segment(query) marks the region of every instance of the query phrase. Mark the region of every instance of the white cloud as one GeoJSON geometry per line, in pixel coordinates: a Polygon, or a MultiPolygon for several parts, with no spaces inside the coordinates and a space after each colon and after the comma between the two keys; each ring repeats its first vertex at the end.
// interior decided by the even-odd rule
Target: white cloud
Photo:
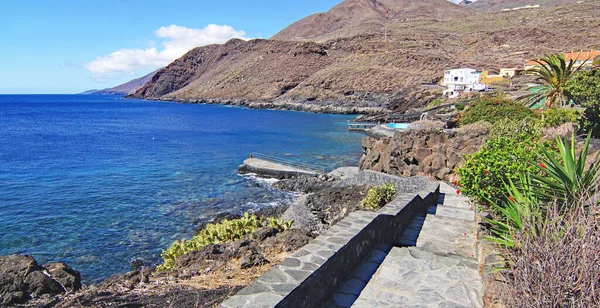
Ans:
{"type": "Polygon", "coordinates": [[[162,43],[163,49],[159,50],[153,41],[149,48],[143,49],[121,49],[104,56],[99,57],[92,61],[84,64],[84,67],[92,73],[96,79],[103,79],[108,75],[119,73],[128,73],[132,74],[141,69],[154,69],[165,66],[174,60],[180,57],[192,48],[212,44],[223,43],[232,38],[238,38],[245,39],[245,32],[236,30],[230,26],[209,24],[204,29],[197,29],[174,25],[162,27],[155,31],[155,35],[159,38],[164,39],[162,43]]]}

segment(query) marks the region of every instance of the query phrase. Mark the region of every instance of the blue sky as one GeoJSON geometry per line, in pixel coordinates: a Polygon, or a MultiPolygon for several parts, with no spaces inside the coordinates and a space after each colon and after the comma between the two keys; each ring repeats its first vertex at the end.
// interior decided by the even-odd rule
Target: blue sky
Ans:
{"type": "Polygon", "coordinates": [[[342,0],[266,0],[178,1],[148,0],[144,1],[106,0],[20,0],[16,1],[3,1],[0,13],[0,94],[15,93],[77,93],[85,90],[111,87],[148,73],[194,46],[225,41],[231,37],[252,38],[268,38],[289,24],[312,13],[326,11],[342,0]]]}

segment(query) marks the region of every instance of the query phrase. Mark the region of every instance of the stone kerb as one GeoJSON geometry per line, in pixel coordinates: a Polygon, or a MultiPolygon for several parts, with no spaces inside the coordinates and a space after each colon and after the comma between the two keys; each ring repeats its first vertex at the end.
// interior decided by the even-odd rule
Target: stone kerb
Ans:
{"type": "Polygon", "coordinates": [[[412,221],[417,214],[426,212],[429,205],[434,204],[439,196],[439,184],[433,182],[428,189],[417,193],[407,193],[398,195],[393,201],[377,212],[357,211],[352,213],[278,265],[271,269],[238,293],[221,304],[222,307],[314,307],[324,305],[331,295],[349,278],[353,271],[368,255],[376,244],[392,244],[412,221]]]}

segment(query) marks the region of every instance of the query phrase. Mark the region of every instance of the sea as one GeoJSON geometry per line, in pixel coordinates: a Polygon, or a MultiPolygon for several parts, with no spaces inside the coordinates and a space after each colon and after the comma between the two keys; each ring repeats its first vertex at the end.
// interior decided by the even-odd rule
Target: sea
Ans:
{"type": "Polygon", "coordinates": [[[291,203],[298,195],[273,188],[270,181],[251,176],[239,176],[236,169],[250,153],[255,152],[325,167],[336,165],[357,165],[361,154],[361,135],[347,132],[346,122],[353,116],[270,110],[254,110],[216,105],[188,104],[127,99],[116,96],[94,95],[0,95],[0,255],[23,254],[33,255],[40,264],[62,261],[81,272],[84,282],[92,283],[132,269],[132,263],[158,264],[160,253],[174,241],[191,237],[198,225],[224,213],[241,213],[279,204],[291,203]]]}

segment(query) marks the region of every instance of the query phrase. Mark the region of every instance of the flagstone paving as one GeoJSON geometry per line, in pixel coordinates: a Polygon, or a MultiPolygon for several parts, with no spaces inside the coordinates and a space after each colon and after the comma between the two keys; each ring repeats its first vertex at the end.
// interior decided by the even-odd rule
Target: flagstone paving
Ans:
{"type": "Polygon", "coordinates": [[[440,186],[440,197],[436,206],[432,206],[427,215],[418,216],[407,230],[405,230],[395,246],[378,245],[354,272],[352,276],[332,297],[326,307],[482,307],[482,284],[475,255],[476,229],[475,215],[467,198],[458,195],[455,189],[443,182],[440,186]]]}

